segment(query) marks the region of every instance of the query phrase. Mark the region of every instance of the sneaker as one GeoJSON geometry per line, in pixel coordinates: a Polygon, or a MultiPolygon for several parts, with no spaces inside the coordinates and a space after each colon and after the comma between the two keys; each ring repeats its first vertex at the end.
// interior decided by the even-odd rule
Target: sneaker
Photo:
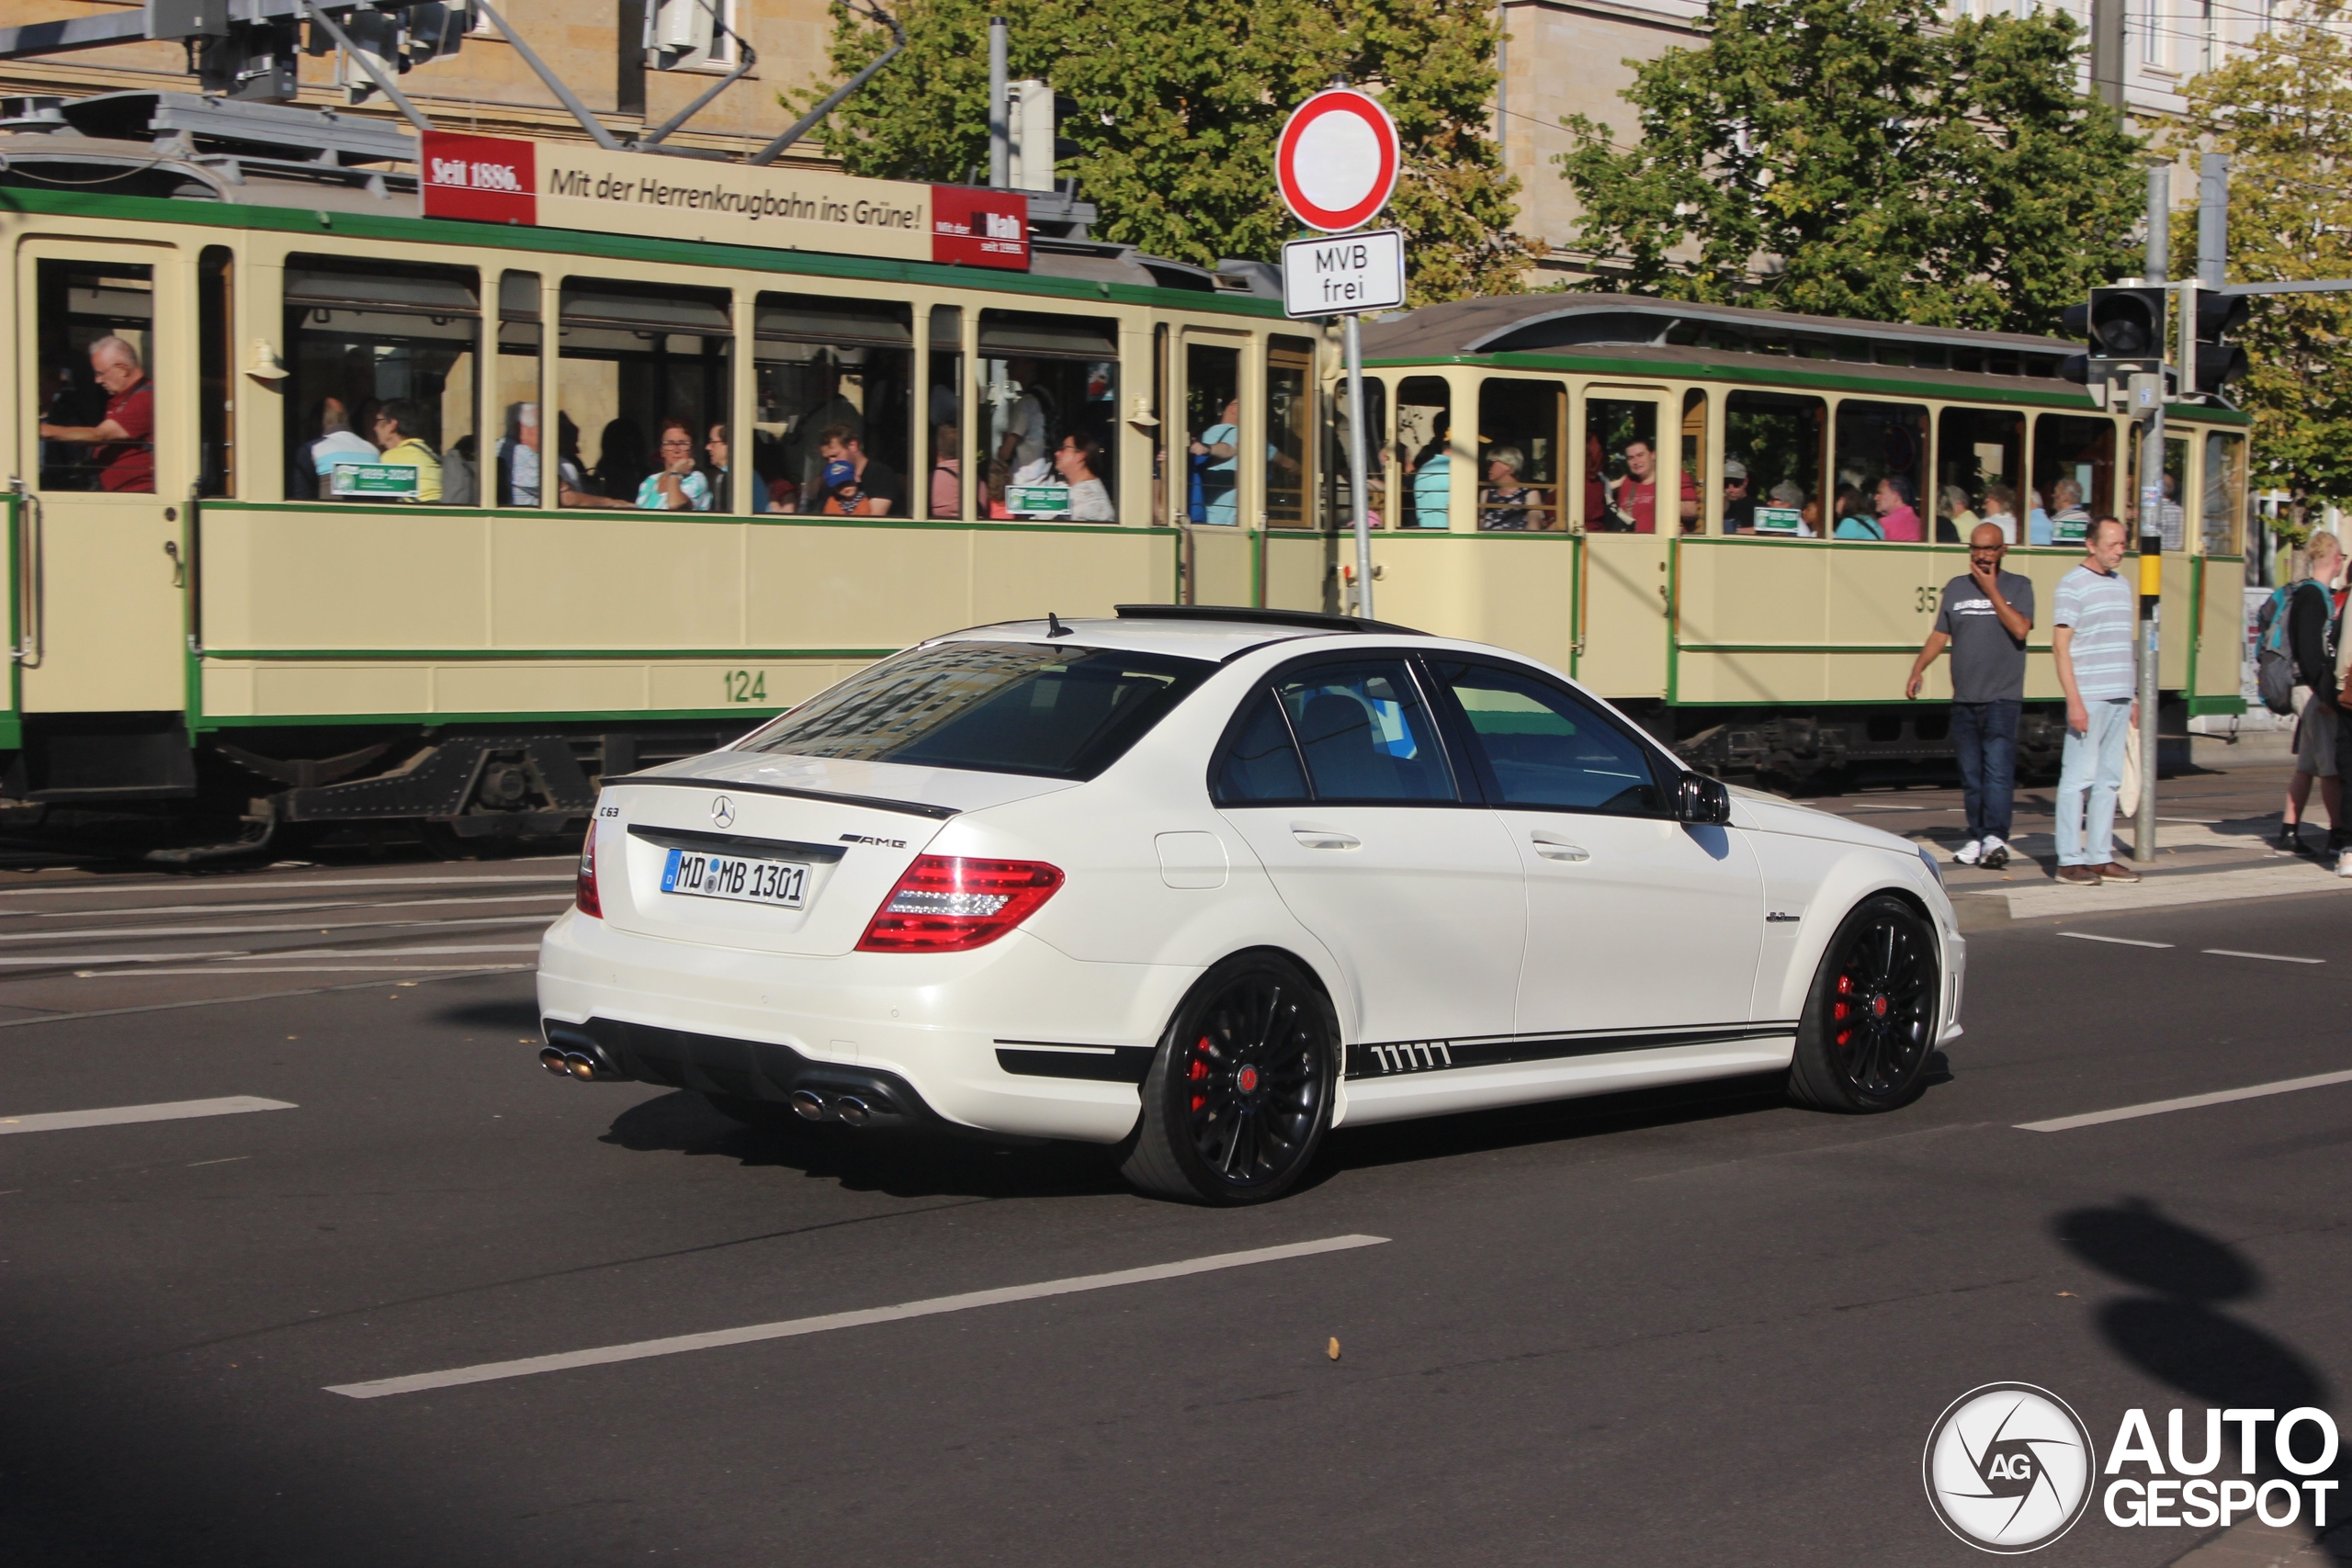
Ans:
{"type": "Polygon", "coordinates": [[[2130,884],[2134,884],[2142,881],[2142,874],[2123,863],[2112,861],[2094,870],[2101,880],[2130,884]]]}
{"type": "Polygon", "coordinates": [[[2004,869],[2009,861],[2009,849],[2004,841],[1996,837],[1989,837],[1984,840],[1979,863],[1985,868],[1995,870],[2004,869]]]}
{"type": "Polygon", "coordinates": [[[2352,877],[2352,851],[2346,851],[2339,854],[2336,869],[2337,874],[2342,877],[2352,877]]]}
{"type": "Polygon", "coordinates": [[[2062,883],[2086,886],[2097,886],[2103,880],[2096,868],[2084,865],[2068,865],[2061,868],[2056,874],[2056,880],[2062,883]]]}
{"type": "Polygon", "coordinates": [[[1979,864],[1983,841],[1972,839],[1953,852],[1953,863],[1962,865],[1973,866],[1979,864]]]}
{"type": "Polygon", "coordinates": [[[2285,823],[2275,840],[2275,847],[2279,853],[2301,854],[2303,850],[2299,823],[2285,823]]]}

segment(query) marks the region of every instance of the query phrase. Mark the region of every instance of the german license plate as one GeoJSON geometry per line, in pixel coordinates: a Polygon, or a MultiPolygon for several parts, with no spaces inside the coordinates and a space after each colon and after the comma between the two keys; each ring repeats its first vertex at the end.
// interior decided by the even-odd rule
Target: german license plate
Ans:
{"type": "Polygon", "coordinates": [[[802,908],[809,866],[806,863],[700,852],[673,848],[668,851],[661,883],[662,893],[706,897],[795,908],[802,908]]]}

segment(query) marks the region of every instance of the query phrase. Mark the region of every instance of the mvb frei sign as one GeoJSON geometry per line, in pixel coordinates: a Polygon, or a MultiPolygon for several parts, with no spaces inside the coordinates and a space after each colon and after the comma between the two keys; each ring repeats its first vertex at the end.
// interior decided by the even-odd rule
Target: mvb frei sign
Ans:
{"type": "Polygon", "coordinates": [[[787,170],[606,150],[591,145],[425,131],[420,147],[422,206],[425,217],[1021,270],[1028,269],[1027,200],[1023,193],[872,179],[819,171],[787,170]]]}

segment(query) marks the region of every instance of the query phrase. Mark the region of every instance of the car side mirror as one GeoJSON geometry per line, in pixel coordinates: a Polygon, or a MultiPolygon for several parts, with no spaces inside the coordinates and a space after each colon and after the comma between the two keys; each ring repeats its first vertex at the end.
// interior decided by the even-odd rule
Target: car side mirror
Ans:
{"type": "Polygon", "coordinates": [[[1686,772],[1679,776],[1675,792],[1674,816],[1680,822],[1704,824],[1727,824],[1731,818],[1731,799],[1727,786],[1719,780],[1694,772],[1686,772]]]}

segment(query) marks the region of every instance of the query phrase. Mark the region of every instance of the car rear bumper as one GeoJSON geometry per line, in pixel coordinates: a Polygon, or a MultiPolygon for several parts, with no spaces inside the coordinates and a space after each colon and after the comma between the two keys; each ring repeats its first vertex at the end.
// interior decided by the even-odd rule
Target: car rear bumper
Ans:
{"type": "Polygon", "coordinates": [[[877,1096],[891,1108],[869,1125],[918,1125],[935,1121],[989,1133],[1114,1144],[1131,1131],[1140,1109],[1137,1089],[1168,1019],[1199,971],[1168,966],[1083,963],[1022,931],[973,953],[944,954],[854,953],[825,958],[774,955],[625,933],[573,910],[551,927],[542,944],[537,993],[551,1044],[591,1041],[614,1072],[642,1081],[786,1104],[799,1089],[828,1098],[853,1092],[872,1108],[877,1096]]]}

